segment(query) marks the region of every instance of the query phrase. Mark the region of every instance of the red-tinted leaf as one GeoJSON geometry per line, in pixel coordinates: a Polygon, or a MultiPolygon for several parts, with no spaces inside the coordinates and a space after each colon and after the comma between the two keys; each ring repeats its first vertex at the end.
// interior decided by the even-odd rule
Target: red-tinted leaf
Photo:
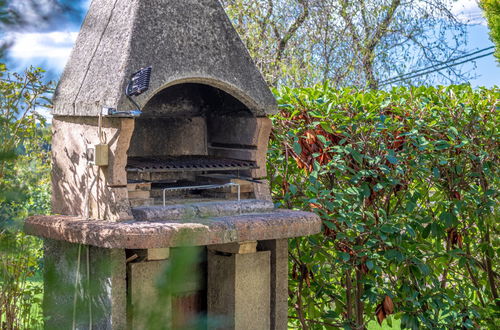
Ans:
{"type": "Polygon", "coordinates": [[[383,309],[383,308],[382,304],[379,304],[376,309],[375,314],[377,318],[379,325],[382,325],[383,322],[386,317],[386,315],[383,309]]]}
{"type": "Polygon", "coordinates": [[[388,296],[386,296],[383,301],[383,308],[386,315],[389,315],[394,313],[394,305],[392,299],[388,296]]]}

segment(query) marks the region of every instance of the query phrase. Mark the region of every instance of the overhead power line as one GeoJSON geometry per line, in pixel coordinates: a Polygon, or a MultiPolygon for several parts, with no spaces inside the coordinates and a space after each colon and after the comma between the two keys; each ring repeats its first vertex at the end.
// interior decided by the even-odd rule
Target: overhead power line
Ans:
{"type": "Polygon", "coordinates": [[[426,71],[432,68],[438,68],[461,59],[471,57],[469,56],[475,55],[494,48],[494,46],[490,46],[464,55],[459,56],[455,58],[445,61],[420,69],[403,74],[390,78],[389,78],[383,82],[384,84],[389,83],[394,80],[399,80],[406,77],[406,76],[410,76],[423,71],[426,71]]]}
{"type": "Polygon", "coordinates": [[[435,69],[424,72],[411,76],[407,77],[403,77],[402,79],[392,81],[380,84],[380,86],[382,86],[393,83],[400,82],[405,80],[414,78],[418,77],[435,72],[458,65],[462,64],[478,59],[494,54],[494,52],[490,52],[485,54],[474,57],[460,62],[449,64],[446,65],[440,68],[435,69]]]}
{"type": "Polygon", "coordinates": [[[398,76],[392,77],[380,83],[380,86],[384,86],[393,83],[399,82],[405,80],[414,78],[431,73],[435,72],[458,65],[462,64],[484,57],[488,56],[493,54],[495,52],[491,52],[470,58],[472,56],[494,48],[494,46],[490,46],[477,51],[472,52],[449,60],[407,73],[398,76]],[[455,62],[464,58],[468,58],[465,61],[455,62]]]}

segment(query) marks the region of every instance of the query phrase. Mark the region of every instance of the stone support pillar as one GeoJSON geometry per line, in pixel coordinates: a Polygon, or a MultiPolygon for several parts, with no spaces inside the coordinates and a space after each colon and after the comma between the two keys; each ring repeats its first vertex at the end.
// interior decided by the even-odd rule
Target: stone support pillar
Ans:
{"type": "Polygon", "coordinates": [[[156,324],[170,324],[172,319],[171,310],[171,297],[169,293],[164,293],[158,290],[157,283],[158,278],[166,268],[168,260],[150,260],[141,262],[132,262],[127,265],[128,302],[127,307],[128,325],[128,329],[147,329],[156,324]]]}
{"type": "Polygon", "coordinates": [[[208,285],[207,289],[208,311],[208,317],[212,320],[220,320],[217,329],[270,329],[271,321],[270,291],[271,281],[270,259],[271,251],[258,252],[249,250],[249,244],[245,244],[239,249],[235,244],[227,244],[228,247],[218,246],[218,250],[208,246],[208,285]],[[239,253],[230,253],[225,251],[241,252],[239,253]]]}
{"type": "Polygon", "coordinates": [[[270,270],[271,280],[270,284],[271,316],[271,329],[276,330],[284,330],[288,329],[288,239],[279,239],[277,240],[271,240],[259,241],[258,249],[262,251],[270,251],[270,270]]]}

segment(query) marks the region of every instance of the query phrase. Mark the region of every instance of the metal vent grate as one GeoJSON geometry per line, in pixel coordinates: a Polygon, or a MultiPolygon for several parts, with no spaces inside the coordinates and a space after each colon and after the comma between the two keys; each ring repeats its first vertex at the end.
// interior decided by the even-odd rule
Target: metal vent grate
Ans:
{"type": "Polygon", "coordinates": [[[151,66],[146,68],[143,68],[131,75],[131,79],[127,87],[126,92],[126,96],[136,96],[140,95],[149,89],[150,80],[151,76],[152,68],[151,66]]]}
{"type": "Polygon", "coordinates": [[[248,161],[222,158],[218,158],[207,156],[180,156],[176,157],[129,157],[126,169],[129,172],[169,172],[192,171],[209,171],[232,170],[241,170],[257,168],[256,163],[252,161],[248,161]]]}

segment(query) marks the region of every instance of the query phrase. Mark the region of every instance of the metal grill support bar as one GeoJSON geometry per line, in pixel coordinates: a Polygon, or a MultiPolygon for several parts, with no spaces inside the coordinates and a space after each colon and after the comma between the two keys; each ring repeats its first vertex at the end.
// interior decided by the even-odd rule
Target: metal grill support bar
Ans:
{"type": "Polygon", "coordinates": [[[194,171],[198,172],[203,171],[232,171],[258,168],[254,161],[250,161],[211,157],[209,156],[182,156],[170,157],[167,156],[163,157],[128,157],[128,164],[126,168],[127,172],[179,172],[194,171]]]}
{"type": "Polygon", "coordinates": [[[234,183],[227,183],[225,184],[216,184],[208,185],[190,186],[174,187],[164,188],[163,191],[163,206],[166,206],[166,192],[169,191],[180,191],[187,190],[185,191],[194,190],[203,190],[218,189],[227,187],[236,186],[237,188],[237,200],[240,201],[241,197],[240,199],[241,193],[240,184],[234,183]]]}

